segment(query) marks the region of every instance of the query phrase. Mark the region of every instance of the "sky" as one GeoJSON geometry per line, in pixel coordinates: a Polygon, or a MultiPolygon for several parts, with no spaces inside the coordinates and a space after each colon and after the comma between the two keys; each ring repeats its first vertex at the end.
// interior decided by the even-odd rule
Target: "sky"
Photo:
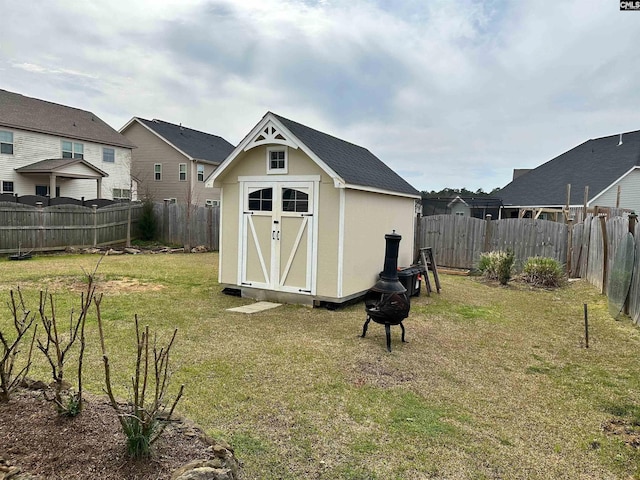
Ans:
{"type": "Polygon", "coordinates": [[[23,2],[0,0],[3,19],[0,31],[0,88],[93,112],[117,130],[135,116],[160,119],[224,137],[235,146],[269,111],[369,149],[417,189],[431,191],[447,187],[489,191],[510,183],[514,168],[534,168],[588,139],[640,130],[640,12],[619,11],[619,0],[287,0],[31,0],[23,2]]]}

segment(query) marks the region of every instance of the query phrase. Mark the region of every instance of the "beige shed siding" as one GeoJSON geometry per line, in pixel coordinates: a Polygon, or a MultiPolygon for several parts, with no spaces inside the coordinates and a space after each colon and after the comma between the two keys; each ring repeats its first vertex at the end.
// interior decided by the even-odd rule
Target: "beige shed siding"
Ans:
{"type": "Polygon", "coordinates": [[[633,209],[636,213],[640,213],[640,169],[636,168],[606,191],[600,196],[589,203],[589,206],[599,206],[616,207],[618,185],[621,185],[620,204],[620,208],[633,209]]]}
{"type": "Polygon", "coordinates": [[[238,270],[238,263],[240,256],[238,245],[239,219],[239,201],[240,195],[238,182],[230,182],[224,184],[223,188],[224,194],[224,199],[221,206],[221,217],[222,221],[220,233],[220,245],[219,249],[220,259],[219,282],[224,284],[239,285],[238,270]]]}
{"type": "MultiPolygon", "coordinates": [[[[14,169],[47,159],[62,158],[62,140],[75,140],[26,131],[2,128],[13,133],[14,143],[14,155],[0,154],[0,181],[14,181],[14,192],[20,195],[35,195],[35,185],[49,185],[49,176],[37,177],[15,173],[14,169]]],[[[129,188],[130,182],[129,170],[131,158],[131,149],[107,146],[114,149],[116,157],[114,163],[106,163],[102,161],[102,150],[105,145],[83,141],[74,141],[83,144],[83,158],[110,176],[103,179],[101,197],[112,199],[112,188],[129,188]]],[[[93,198],[97,197],[97,180],[73,180],[57,179],[58,185],[62,196],[93,198]]],[[[87,167],[77,165],[69,168],[84,171],[87,167]]]]}
{"type": "Polygon", "coordinates": [[[414,234],[414,199],[353,190],[346,190],[343,283],[343,297],[371,288],[376,281],[384,266],[385,240],[384,235],[395,230],[401,237],[398,266],[407,266],[412,263],[414,234]]]}

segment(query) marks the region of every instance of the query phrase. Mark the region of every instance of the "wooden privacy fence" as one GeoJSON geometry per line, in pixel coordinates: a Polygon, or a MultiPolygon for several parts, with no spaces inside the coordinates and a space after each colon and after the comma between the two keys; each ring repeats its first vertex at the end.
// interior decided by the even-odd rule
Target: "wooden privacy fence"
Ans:
{"type": "Polygon", "coordinates": [[[536,219],[520,219],[484,220],[469,217],[452,215],[423,216],[420,226],[420,246],[433,248],[438,265],[456,268],[470,269],[476,266],[482,252],[511,249],[515,255],[516,261],[521,263],[530,257],[538,256],[551,257],[564,264],[567,259],[567,225],[560,223],[536,219]]]}
{"type": "Polygon", "coordinates": [[[154,203],[154,213],[158,222],[158,235],[160,240],[166,243],[192,247],[199,246],[205,246],[210,250],[218,251],[219,247],[220,217],[220,206],[200,206],[181,204],[165,201],[154,203]]]}
{"type": "Polygon", "coordinates": [[[634,235],[635,247],[635,261],[632,275],[627,312],[636,324],[640,322],[640,227],[635,218],[630,222],[629,217],[619,217],[609,218],[588,216],[585,222],[573,226],[572,251],[572,263],[571,276],[583,278],[599,289],[602,293],[606,293],[616,252],[621,240],[629,231],[634,235]]]}
{"type": "Polygon", "coordinates": [[[135,236],[141,211],[141,203],[121,203],[99,208],[76,205],[34,206],[17,203],[9,203],[1,202],[0,207],[0,253],[11,253],[21,251],[39,251],[62,250],[69,246],[84,247],[126,243],[128,238],[135,236]]]}

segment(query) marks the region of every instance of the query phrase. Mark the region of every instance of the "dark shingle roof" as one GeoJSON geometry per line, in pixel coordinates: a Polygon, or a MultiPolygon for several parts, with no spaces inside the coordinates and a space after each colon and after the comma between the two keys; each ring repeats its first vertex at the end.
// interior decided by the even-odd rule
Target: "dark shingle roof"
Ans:
{"type": "Polygon", "coordinates": [[[310,149],[348,184],[371,187],[388,191],[413,195],[420,195],[420,193],[367,149],[318,131],[280,116],[273,114],[277,119],[310,149]]]}
{"type": "Polygon", "coordinates": [[[173,145],[194,159],[202,160],[218,164],[222,162],[234,149],[234,146],[222,137],[184,127],[156,119],[152,120],[148,120],[137,117],[138,120],[173,145]]]}
{"type": "Polygon", "coordinates": [[[91,112],[25,96],[4,90],[0,90],[0,126],[54,135],[79,140],[89,141],[101,144],[133,148],[134,146],[130,141],[91,112]]]}
{"type": "Polygon", "coordinates": [[[16,171],[23,173],[45,173],[54,172],[64,167],[75,164],[81,163],[87,166],[91,169],[106,177],[108,174],[85,160],[76,158],[62,158],[60,159],[47,159],[36,162],[16,169],[16,171]]]}
{"type": "Polygon", "coordinates": [[[571,194],[570,203],[574,205],[583,203],[585,186],[589,186],[589,201],[635,166],[640,165],[640,130],[622,134],[622,145],[618,145],[620,140],[620,134],[589,140],[534,169],[516,178],[498,193],[505,205],[528,206],[562,205],[566,204],[566,186],[571,183],[571,194]]]}

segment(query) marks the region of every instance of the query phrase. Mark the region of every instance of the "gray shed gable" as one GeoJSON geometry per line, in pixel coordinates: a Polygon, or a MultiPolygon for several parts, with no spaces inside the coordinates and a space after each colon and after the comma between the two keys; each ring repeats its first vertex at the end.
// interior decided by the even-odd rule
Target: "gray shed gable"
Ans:
{"type": "Polygon", "coordinates": [[[640,164],[640,130],[616,135],[589,140],[530,171],[516,178],[502,189],[498,194],[502,199],[504,205],[525,206],[557,206],[566,204],[566,186],[571,183],[571,193],[570,204],[579,206],[583,203],[585,186],[589,186],[589,201],[597,196],[632,169],[640,164]]]}
{"type": "Polygon", "coordinates": [[[0,126],[7,128],[29,131],[53,135],[67,138],[93,142],[106,145],[128,148],[136,148],[130,141],[91,112],[46,101],[25,96],[4,90],[0,90],[0,126]]]}
{"type": "Polygon", "coordinates": [[[222,137],[195,130],[160,120],[148,120],[138,117],[135,118],[141,123],[181,151],[188,155],[193,159],[206,161],[215,164],[219,164],[234,150],[234,146],[222,137]]]}
{"type": "Polygon", "coordinates": [[[332,136],[272,113],[282,124],[321,159],[328,166],[348,184],[355,185],[411,195],[421,195],[418,191],[367,149],[332,136]]]}

